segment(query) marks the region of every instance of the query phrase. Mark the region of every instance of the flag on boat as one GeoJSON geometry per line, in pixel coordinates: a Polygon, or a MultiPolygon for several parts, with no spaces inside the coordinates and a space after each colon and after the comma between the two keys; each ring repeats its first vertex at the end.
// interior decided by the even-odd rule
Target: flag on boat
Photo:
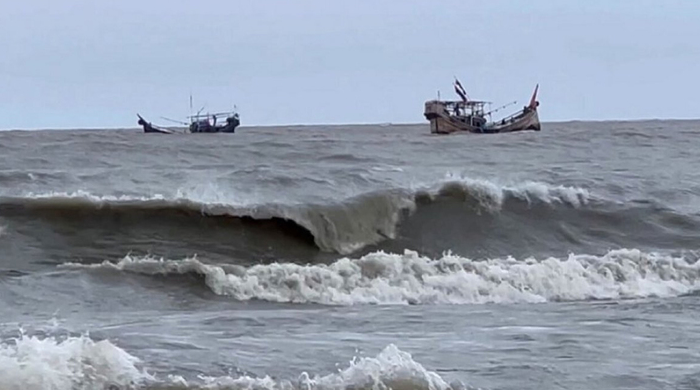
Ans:
{"type": "Polygon", "coordinates": [[[466,92],[461,84],[457,78],[455,78],[454,89],[455,87],[455,92],[461,97],[464,102],[467,102],[468,100],[466,92]]]}
{"type": "Polygon", "coordinates": [[[529,106],[529,107],[533,109],[537,108],[537,100],[536,100],[539,84],[537,84],[533,94],[530,101],[529,106]]]}

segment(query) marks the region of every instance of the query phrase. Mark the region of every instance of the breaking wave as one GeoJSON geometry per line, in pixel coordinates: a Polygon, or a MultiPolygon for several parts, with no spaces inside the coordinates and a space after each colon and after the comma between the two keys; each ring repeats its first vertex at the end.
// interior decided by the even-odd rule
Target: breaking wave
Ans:
{"type": "Polygon", "coordinates": [[[64,338],[29,336],[22,334],[18,338],[0,343],[0,380],[3,389],[42,390],[90,390],[94,389],[117,390],[130,389],[152,377],[137,367],[141,361],[107,340],[95,341],[86,336],[64,338]]]}
{"type": "Polygon", "coordinates": [[[344,389],[446,390],[466,388],[460,382],[448,383],[437,373],[429,370],[414,360],[411,355],[391,343],[375,357],[354,357],[347,367],[336,372],[321,376],[312,376],[303,371],[296,379],[274,379],[268,375],[256,377],[246,375],[235,377],[230,376],[216,377],[201,375],[197,378],[185,378],[181,376],[149,374],[142,361],[107,340],[94,341],[87,336],[60,338],[21,335],[18,339],[0,344],[0,377],[3,389],[42,390],[91,390],[182,389],[277,389],[281,390],[344,389]]]}
{"type": "Polygon", "coordinates": [[[467,304],[500,303],[536,303],[540,302],[677,296],[690,293],[700,288],[700,263],[677,257],[642,252],[638,250],[615,250],[601,256],[571,254],[567,259],[547,258],[543,260],[506,258],[478,261],[449,254],[437,259],[420,256],[417,252],[407,250],[402,254],[372,253],[357,259],[344,258],[328,265],[302,265],[290,263],[261,264],[250,267],[206,264],[193,257],[179,261],[148,258],[126,257],[117,263],[107,262],[92,265],[68,263],[61,267],[76,269],[98,269],[150,275],[198,274],[215,294],[243,301],[249,300],[334,305],[377,304],[467,304]]]}
{"type": "MultiPolygon", "coordinates": [[[[258,223],[260,229],[268,228],[265,222],[274,222],[274,229],[307,239],[323,251],[350,254],[369,245],[396,238],[401,221],[410,218],[420,206],[439,203],[453,203],[460,207],[468,206],[472,213],[488,212],[493,213],[516,204],[534,206],[548,204],[559,204],[575,208],[588,203],[590,196],[585,189],[530,182],[512,186],[501,186],[487,181],[471,180],[442,182],[432,187],[416,189],[392,189],[368,193],[347,199],[339,203],[323,204],[271,204],[237,205],[201,202],[187,198],[169,198],[162,196],[139,197],[127,196],[98,196],[86,192],[64,193],[32,194],[22,197],[0,197],[0,214],[32,213],[41,217],[64,218],[72,222],[80,218],[108,216],[122,224],[161,220],[163,226],[172,226],[175,219],[181,226],[191,226],[196,218],[235,219],[258,223]]],[[[462,209],[454,209],[458,213],[463,213],[462,209]]]]}
{"type": "Polygon", "coordinates": [[[375,357],[356,357],[351,360],[348,367],[335,373],[319,376],[311,376],[304,371],[296,380],[275,380],[269,376],[259,377],[242,376],[238,377],[201,377],[198,382],[188,381],[180,377],[170,376],[167,381],[148,388],[155,389],[229,389],[236,390],[241,389],[298,390],[390,389],[397,390],[450,390],[467,389],[461,382],[453,382],[449,383],[437,373],[429,370],[414,360],[411,354],[401,350],[395,344],[391,344],[386,347],[375,357]]]}

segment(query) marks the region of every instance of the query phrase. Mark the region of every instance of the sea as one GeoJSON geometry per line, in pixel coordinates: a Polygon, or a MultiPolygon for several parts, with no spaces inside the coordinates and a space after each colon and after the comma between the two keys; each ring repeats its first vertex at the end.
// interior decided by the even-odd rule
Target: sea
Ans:
{"type": "Polygon", "coordinates": [[[250,389],[453,390],[482,389],[700,389],[700,155],[693,145],[700,135],[700,121],[651,120],[544,123],[542,131],[487,135],[469,134],[431,135],[427,124],[242,127],[234,134],[145,134],[139,129],[0,131],[0,390],[250,389]]]}

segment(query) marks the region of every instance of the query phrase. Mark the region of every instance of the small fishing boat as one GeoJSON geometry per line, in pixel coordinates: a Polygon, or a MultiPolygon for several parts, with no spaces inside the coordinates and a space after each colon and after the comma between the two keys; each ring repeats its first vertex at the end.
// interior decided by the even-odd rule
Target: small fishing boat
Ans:
{"type": "MultiPolygon", "coordinates": [[[[143,129],[145,133],[159,133],[163,134],[186,133],[235,133],[236,128],[240,125],[240,116],[236,110],[225,112],[211,113],[202,114],[203,106],[196,114],[188,117],[189,123],[162,117],[165,120],[187,126],[185,131],[179,131],[168,129],[164,127],[155,125],[145,120],[141,115],[137,113],[138,123],[143,129]],[[217,124],[217,119],[224,117],[223,123],[217,124]]],[[[190,109],[192,106],[192,98],[190,95],[190,109]]]]}
{"type": "MultiPolygon", "coordinates": [[[[238,112],[231,112],[229,113],[200,114],[189,117],[191,123],[177,122],[188,126],[186,131],[177,131],[165,128],[151,123],[147,121],[138,113],[138,124],[143,127],[145,133],[159,133],[163,134],[186,133],[235,133],[236,128],[241,124],[238,112]],[[217,118],[222,116],[226,118],[224,123],[217,125],[217,118]]],[[[169,121],[178,122],[173,120],[169,121]]]]}
{"type": "Polygon", "coordinates": [[[537,108],[540,104],[537,100],[538,84],[536,87],[528,105],[524,106],[520,111],[496,121],[488,121],[492,114],[516,102],[513,102],[490,111],[486,111],[485,106],[490,105],[490,102],[473,100],[469,99],[459,80],[455,79],[455,91],[462,99],[457,101],[430,100],[425,103],[424,117],[430,122],[431,133],[438,134],[449,134],[459,132],[482,133],[501,133],[530,130],[541,131],[537,108]]]}

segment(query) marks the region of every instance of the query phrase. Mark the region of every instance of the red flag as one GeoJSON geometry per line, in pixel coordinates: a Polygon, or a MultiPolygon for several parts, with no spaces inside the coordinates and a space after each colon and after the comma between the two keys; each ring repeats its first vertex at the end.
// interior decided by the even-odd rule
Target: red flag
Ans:
{"type": "Polygon", "coordinates": [[[538,91],[538,87],[539,85],[537,84],[533,94],[530,101],[529,106],[530,108],[534,109],[537,107],[538,103],[536,99],[538,91]]]}

